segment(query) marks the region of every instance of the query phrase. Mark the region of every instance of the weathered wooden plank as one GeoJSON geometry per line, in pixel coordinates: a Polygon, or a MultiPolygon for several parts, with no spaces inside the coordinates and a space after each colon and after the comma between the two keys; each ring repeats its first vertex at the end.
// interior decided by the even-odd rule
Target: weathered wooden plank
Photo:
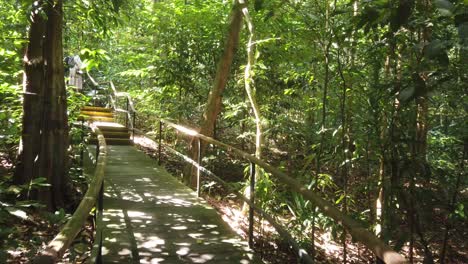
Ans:
{"type": "Polygon", "coordinates": [[[145,154],[130,146],[109,146],[109,155],[106,170],[103,219],[102,242],[102,263],[262,263],[255,258],[247,243],[237,236],[221,218],[218,213],[203,200],[197,197],[196,193],[184,185],[162,168],[157,166],[157,162],[151,159],[145,154]]]}

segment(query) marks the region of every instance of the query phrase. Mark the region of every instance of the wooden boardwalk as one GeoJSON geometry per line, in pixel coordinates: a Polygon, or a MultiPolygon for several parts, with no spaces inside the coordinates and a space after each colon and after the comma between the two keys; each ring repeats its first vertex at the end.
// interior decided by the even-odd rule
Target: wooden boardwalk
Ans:
{"type": "Polygon", "coordinates": [[[196,193],[181,183],[162,168],[157,166],[157,162],[132,146],[108,146],[109,152],[105,175],[103,207],[102,252],[102,263],[262,263],[254,258],[253,253],[248,248],[247,243],[237,236],[221,218],[216,211],[205,202],[197,197],[196,193]]]}

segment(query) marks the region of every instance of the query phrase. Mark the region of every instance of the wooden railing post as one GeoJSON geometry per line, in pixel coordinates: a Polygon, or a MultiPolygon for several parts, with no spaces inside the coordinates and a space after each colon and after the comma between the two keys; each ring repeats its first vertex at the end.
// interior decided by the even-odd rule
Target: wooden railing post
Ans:
{"type": "Polygon", "coordinates": [[[255,169],[256,165],[252,162],[250,162],[250,191],[249,218],[249,229],[248,231],[249,239],[248,243],[250,248],[253,249],[254,245],[254,219],[255,189],[256,172],[255,169]]]}
{"type": "Polygon", "coordinates": [[[93,105],[96,106],[97,92],[97,86],[95,85],[93,85],[94,96],[93,97],[93,105]]]}
{"type": "Polygon", "coordinates": [[[128,109],[129,111],[129,100],[127,96],[126,98],[126,112],[127,110],[125,117],[125,125],[128,129],[129,125],[129,114],[128,109]]]}
{"type": "Polygon", "coordinates": [[[96,165],[97,167],[98,157],[99,159],[100,148],[99,141],[97,141],[96,144],[96,157],[95,155],[96,159],[96,165]]]}
{"type": "Polygon", "coordinates": [[[135,137],[135,133],[136,117],[136,113],[137,112],[133,111],[132,124],[132,140],[133,142],[135,137]]]}
{"type": "Polygon", "coordinates": [[[162,121],[159,121],[159,131],[158,136],[159,134],[158,150],[158,165],[161,165],[161,156],[162,140],[162,121]]]}
{"type": "Polygon", "coordinates": [[[80,167],[83,168],[84,150],[84,119],[82,119],[81,122],[81,132],[80,149],[80,167]]]}
{"type": "Polygon", "coordinates": [[[199,138],[197,138],[198,145],[197,156],[197,164],[198,162],[197,171],[197,175],[196,173],[197,181],[197,196],[200,197],[201,190],[200,181],[200,176],[201,158],[201,139],[199,138]]]}

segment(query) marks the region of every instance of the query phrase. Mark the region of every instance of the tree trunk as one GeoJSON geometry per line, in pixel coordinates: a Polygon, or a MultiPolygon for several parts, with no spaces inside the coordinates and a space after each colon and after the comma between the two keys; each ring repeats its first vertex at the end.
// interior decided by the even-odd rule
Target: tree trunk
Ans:
{"type": "MultiPolygon", "coordinates": [[[[255,120],[256,128],[256,136],[255,145],[256,149],[255,152],[255,156],[259,159],[261,158],[262,146],[262,125],[261,120],[260,109],[256,100],[256,90],[252,87],[254,82],[251,74],[252,68],[255,63],[255,55],[256,45],[254,41],[254,31],[253,24],[248,11],[247,7],[243,7],[242,10],[250,33],[248,42],[247,47],[247,52],[248,58],[247,63],[245,69],[245,73],[244,78],[245,88],[249,101],[251,105],[255,120]]],[[[259,171],[257,165],[257,172],[259,171]]]]}
{"type": "MultiPolygon", "coordinates": [[[[256,90],[253,85],[254,83],[252,72],[252,68],[255,63],[255,54],[256,48],[255,39],[254,26],[247,7],[246,6],[241,8],[249,33],[249,37],[246,49],[247,51],[247,62],[245,67],[244,76],[244,82],[245,90],[251,106],[254,115],[256,128],[255,145],[255,157],[261,160],[263,142],[262,125],[262,120],[260,112],[260,108],[257,102],[256,97],[256,90]]],[[[256,166],[255,173],[256,177],[261,180],[263,175],[263,171],[261,167],[256,166]]],[[[249,184],[246,184],[246,187],[244,191],[244,195],[248,198],[251,198],[250,188],[248,188],[249,184]]],[[[244,203],[242,209],[242,213],[245,215],[247,212],[249,207],[248,203],[244,203]]],[[[243,0],[238,0],[242,5],[244,2],[243,0]]]]}
{"type": "MultiPolygon", "coordinates": [[[[425,66],[421,63],[424,56],[423,50],[416,54],[417,61],[416,66],[416,71],[413,75],[413,83],[416,91],[422,91],[421,95],[416,97],[416,110],[414,142],[412,149],[413,163],[416,169],[415,174],[411,173],[409,181],[409,191],[408,214],[410,229],[409,260],[413,262],[414,249],[415,245],[414,236],[415,228],[419,229],[419,221],[417,221],[417,211],[415,207],[415,200],[418,197],[414,197],[415,191],[415,185],[422,177],[426,178],[427,174],[427,163],[426,159],[427,147],[428,117],[428,99],[426,94],[427,88],[426,80],[427,76],[425,66]]],[[[427,0],[419,0],[416,6],[426,20],[430,20],[431,3],[427,0]]],[[[424,26],[420,30],[418,37],[419,41],[426,44],[430,42],[432,33],[431,27],[424,26]]],[[[427,246],[425,248],[425,262],[429,263],[433,263],[433,258],[432,253],[427,246]]],[[[424,246],[428,244],[423,241],[424,239],[422,232],[420,232],[421,241],[424,246]]]]}
{"type": "Polygon", "coordinates": [[[68,131],[67,102],[64,79],[62,33],[63,16],[62,11],[62,0],[58,0],[53,3],[44,3],[40,2],[37,6],[42,8],[33,11],[31,15],[32,19],[29,35],[29,40],[25,60],[24,88],[25,93],[23,120],[22,143],[20,155],[20,162],[15,173],[15,181],[22,183],[27,183],[35,178],[42,177],[46,178],[50,186],[44,187],[33,193],[33,197],[44,203],[52,211],[65,205],[64,200],[67,185],[68,141],[68,131]],[[45,21],[42,11],[48,17],[45,21]]]}
{"type": "MultiPolygon", "coordinates": [[[[230,18],[229,30],[225,44],[223,53],[218,63],[217,70],[212,88],[209,94],[208,101],[203,115],[199,133],[206,135],[211,137],[214,133],[214,128],[217,117],[221,110],[222,94],[225,88],[229,75],[232,62],[238,46],[240,32],[242,24],[242,15],[241,6],[236,0],[231,11],[230,18]]],[[[190,164],[184,168],[184,181],[189,184],[192,188],[195,188],[197,183],[195,167],[190,164]]],[[[191,140],[189,152],[192,159],[197,161],[198,145],[197,140],[193,139],[191,140]]],[[[202,140],[201,145],[202,158],[207,145],[202,140]]]]}
{"type": "Polygon", "coordinates": [[[18,162],[14,175],[14,180],[15,184],[26,184],[36,177],[38,165],[36,158],[40,151],[38,142],[40,142],[40,126],[41,120],[42,104],[44,85],[44,59],[43,55],[44,45],[45,21],[36,8],[31,13],[31,22],[29,32],[28,43],[24,60],[23,90],[24,94],[23,105],[22,132],[18,162]]]}
{"type": "Polygon", "coordinates": [[[53,6],[47,6],[47,14],[48,18],[47,22],[46,43],[44,54],[47,66],[45,74],[45,88],[43,106],[41,130],[44,132],[41,135],[41,152],[39,158],[41,165],[39,169],[40,175],[47,178],[48,183],[51,184],[50,189],[42,189],[39,195],[39,199],[48,205],[50,209],[56,209],[64,206],[64,201],[67,179],[68,156],[67,151],[69,143],[68,136],[67,101],[65,88],[63,60],[62,33],[63,16],[62,5],[62,0],[57,0],[53,6]]]}
{"type": "MultiPolygon", "coordinates": [[[[323,44],[324,68],[324,82],[323,86],[322,109],[322,113],[320,133],[320,138],[319,149],[316,158],[316,166],[315,181],[313,184],[312,188],[314,191],[317,187],[317,183],[319,179],[319,175],[321,174],[321,161],[325,140],[325,130],[327,114],[327,105],[328,87],[330,79],[329,77],[330,71],[329,62],[330,64],[330,49],[332,42],[328,40],[323,44]]],[[[315,242],[316,224],[317,206],[313,205],[312,221],[311,240],[312,256],[315,260],[316,255],[315,242]]],[[[330,20],[329,11],[329,1],[326,1],[325,26],[325,32],[328,32],[329,28],[329,18],[330,20]]],[[[309,180],[312,181],[313,177],[312,173],[309,180]]]]}

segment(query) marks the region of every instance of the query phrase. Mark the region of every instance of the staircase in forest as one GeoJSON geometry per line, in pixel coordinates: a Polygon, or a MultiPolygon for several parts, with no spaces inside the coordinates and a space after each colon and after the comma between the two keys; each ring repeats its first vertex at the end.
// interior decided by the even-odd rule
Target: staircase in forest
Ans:
{"type": "MultiPolygon", "coordinates": [[[[114,116],[114,112],[109,108],[100,107],[92,106],[86,106],[81,109],[80,114],[81,118],[87,121],[96,123],[96,124],[102,132],[105,138],[108,145],[131,145],[134,143],[130,138],[130,133],[127,127],[124,126],[115,122],[114,116]]],[[[95,144],[97,141],[95,134],[89,141],[90,144],[95,144]]]]}

